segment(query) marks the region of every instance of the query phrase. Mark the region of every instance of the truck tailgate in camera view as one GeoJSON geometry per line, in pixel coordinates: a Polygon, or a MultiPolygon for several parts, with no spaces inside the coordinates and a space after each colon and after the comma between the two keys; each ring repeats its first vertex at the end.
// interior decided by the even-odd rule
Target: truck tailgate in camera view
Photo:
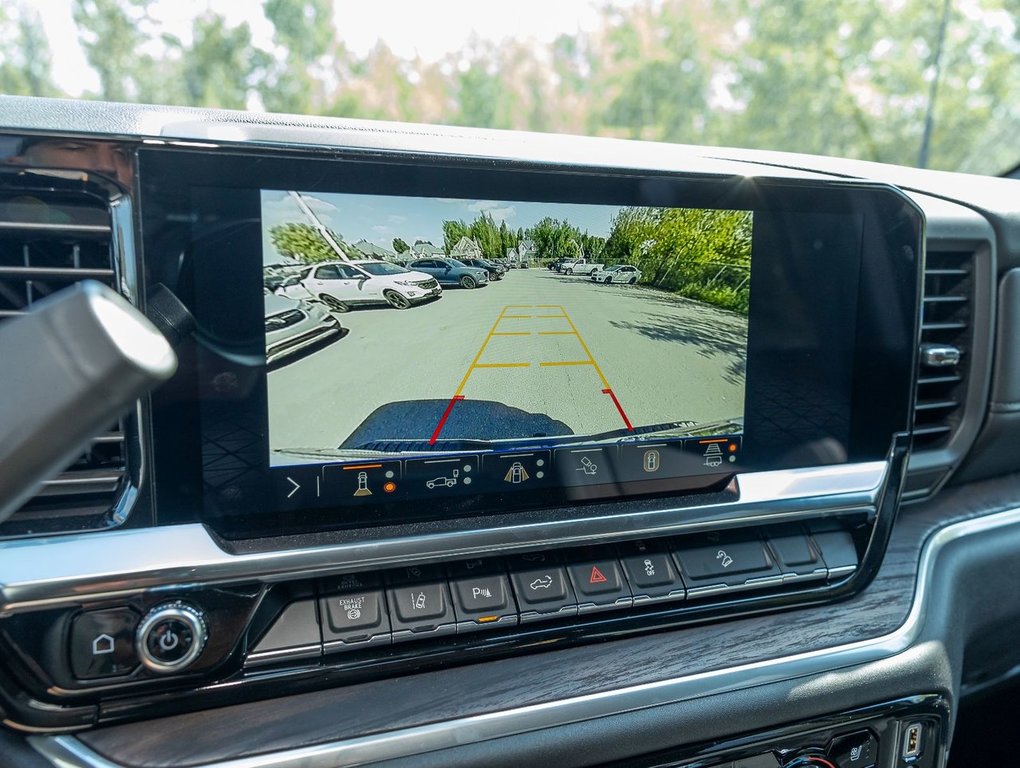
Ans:
{"type": "Polygon", "coordinates": [[[343,313],[344,339],[294,356],[268,373],[270,462],[275,466],[331,461],[362,461],[368,456],[519,450],[523,446],[554,446],[702,437],[699,462],[711,469],[735,457],[736,441],[712,443],[707,437],[740,435],[743,421],[752,217],[749,211],[664,208],[268,191],[262,192],[264,268],[274,276],[275,291],[343,313]],[[441,278],[414,302],[356,300],[358,291],[368,290],[369,278],[351,280],[347,296],[319,295],[298,284],[314,264],[348,265],[369,259],[387,262],[396,288],[422,289],[425,278],[414,264],[433,261],[461,274],[470,274],[458,258],[550,263],[565,257],[606,265],[627,264],[637,282],[601,283],[544,269],[510,271],[504,280],[471,291],[441,278]]]}

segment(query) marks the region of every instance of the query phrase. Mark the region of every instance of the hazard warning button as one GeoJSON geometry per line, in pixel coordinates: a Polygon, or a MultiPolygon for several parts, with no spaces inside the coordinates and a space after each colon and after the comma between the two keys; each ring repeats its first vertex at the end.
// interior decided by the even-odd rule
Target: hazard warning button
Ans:
{"type": "Polygon", "coordinates": [[[632,604],[632,594],[619,562],[614,559],[601,559],[568,564],[568,570],[577,596],[581,611],[592,610],[599,610],[604,608],[626,606],[632,604]]]}

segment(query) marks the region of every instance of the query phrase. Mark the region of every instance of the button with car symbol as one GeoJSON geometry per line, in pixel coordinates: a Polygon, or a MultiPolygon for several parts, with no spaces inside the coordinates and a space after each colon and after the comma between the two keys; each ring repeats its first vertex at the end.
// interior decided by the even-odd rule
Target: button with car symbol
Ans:
{"type": "Polygon", "coordinates": [[[577,602],[565,568],[556,562],[535,562],[526,560],[528,554],[516,559],[514,568],[511,573],[511,581],[520,606],[521,622],[564,615],[572,615],[577,613],[577,602]]]}

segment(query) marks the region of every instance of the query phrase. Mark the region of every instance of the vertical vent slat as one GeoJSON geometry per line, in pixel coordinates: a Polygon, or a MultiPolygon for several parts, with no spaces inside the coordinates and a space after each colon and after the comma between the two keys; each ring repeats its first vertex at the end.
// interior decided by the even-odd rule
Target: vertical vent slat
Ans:
{"type": "MultiPolygon", "coordinates": [[[[111,244],[111,211],[108,201],[79,187],[44,184],[28,175],[5,175],[0,181],[0,323],[8,322],[27,311],[36,302],[85,278],[114,286],[116,273],[111,244]]],[[[44,485],[37,495],[0,527],[0,537],[60,529],[60,520],[104,514],[114,506],[126,471],[125,444],[122,424],[113,424],[61,474],[44,485]]]]}
{"type": "Polygon", "coordinates": [[[961,359],[953,364],[926,364],[923,354],[919,366],[914,419],[914,451],[937,450],[946,446],[960,424],[965,398],[970,349],[972,344],[974,287],[973,272],[973,253],[969,251],[928,251],[925,271],[921,339],[922,349],[947,348],[959,350],[961,359]]]}

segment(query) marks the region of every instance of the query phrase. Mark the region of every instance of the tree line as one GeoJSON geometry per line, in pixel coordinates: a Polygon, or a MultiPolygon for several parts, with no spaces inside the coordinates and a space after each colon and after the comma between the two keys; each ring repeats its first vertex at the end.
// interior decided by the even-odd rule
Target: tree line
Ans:
{"type": "MultiPolygon", "coordinates": [[[[584,258],[607,265],[630,264],[640,268],[642,284],[746,314],[748,310],[752,220],[751,211],[633,207],[623,208],[613,217],[608,237],[589,234],[567,221],[546,216],[531,227],[514,229],[483,212],[470,223],[459,220],[442,221],[443,248],[448,255],[464,236],[481,246],[483,258],[502,259],[527,240],[535,249],[533,256],[541,265],[559,258],[584,258]]],[[[338,256],[324,236],[312,226],[302,223],[286,223],[270,228],[270,240],[279,253],[303,263],[337,260],[338,256]]],[[[329,234],[349,258],[363,258],[339,233],[329,229],[329,234]]],[[[402,258],[411,248],[403,239],[393,239],[394,253],[402,258]]]]}
{"type": "MultiPolygon", "coordinates": [[[[382,43],[364,55],[353,54],[339,38],[333,0],[262,0],[260,9],[274,30],[271,45],[258,46],[247,23],[233,25],[209,8],[194,19],[188,35],[173,35],[157,20],[157,0],[71,0],[81,46],[100,85],[85,98],[412,121],[651,139],[673,142],[792,150],[946,169],[998,173],[1018,163],[1015,138],[1020,128],[1020,0],[641,0],[623,7],[606,2],[598,25],[545,43],[525,40],[493,44],[479,40],[437,61],[401,58],[382,43]]],[[[64,96],[51,74],[49,44],[31,0],[16,0],[0,7],[0,92],[14,94],[64,96]]],[[[442,34],[441,25],[422,34],[442,34]]]]}

